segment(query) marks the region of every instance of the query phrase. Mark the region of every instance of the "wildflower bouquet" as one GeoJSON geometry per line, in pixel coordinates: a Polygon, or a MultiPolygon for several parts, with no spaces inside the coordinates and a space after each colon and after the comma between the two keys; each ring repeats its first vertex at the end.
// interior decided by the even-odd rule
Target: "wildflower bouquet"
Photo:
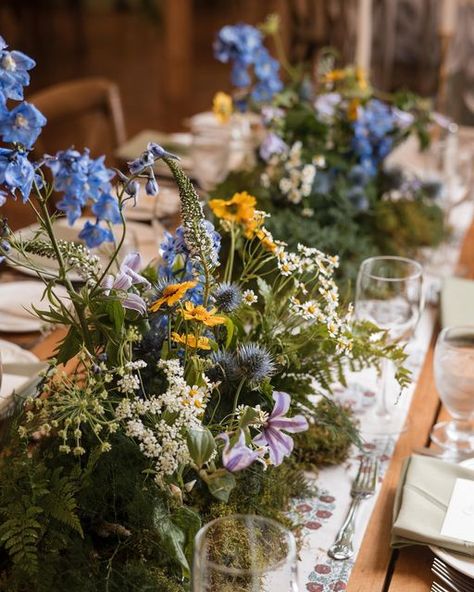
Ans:
{"type": "MultiPolygon", "coordinates": [[[[340,255],[343,265],[343,276],[353,277],[361,258],[380,253],[409,254],[421,246],[435,246],[443,236],[442,214],[438,202],[441,188],[436,184],[424,182],[399,170],[388,169],[384,163],[392,151],[412,134],[417,134],[423,149],[428,143],[427,125],[433,120],[425,101],[410,93],[383,95],[371,87],[360,69],[352,67],[334,70],[334,58],[330,53],[322,57],[312,80],[304,74],[304,68],[289,65],[281,49],[277,21],[272,17],[258,29],[247,25],[225,26],[218,34],[214,47],[217,60],[232,63],[233,103],[237,110],[254,110],[261,114],[262,130],[256,150],[256,165],[249,169],[232,173],[213,193],[216,197],[231,197],[233,193],[245,188],[257,197],[262,208],[273,214],[268,226],[277,235],[286,239],[293,248],[302,241],[340,255]],[[265,34],[274,38],[280,62],[270,57],[263,44],[265,34]],[[280,63],[289,81],[284,87],[280,75],[280,63]]],[[[214,106],[221,119],[224,111],[231,117],[231,106],[219,93],[214,106]]]]}
{"type": "MultiPolygon", "coordinates": [[[[334,409],[321,415],[309,396],[316,392],[328,394],[334,380],[344,381],[343,369],[377,363],[382,356],[403,362],[403,353],[386,343],[376,326],[351,324],[349,310],[343,311],[332,275],[339,261],[303,244],[293,254],[264,227],[266,215],[255,208],[256,200],[245,192],[210,204],[232,246],[226,260],[220,261],[221,235],[205,217],[198,196],[173,155],[154,143],[130,165],[128,174],[107,168],[104,161],[70,148],[32,163],[28,154],[46,121],[38,110],[21,99],[33,61],[20,52],[11,51],[0,41],[0,136],[11,145],[0,152],[1,200],[19,197],[37,213],[38,229],[30,238],[11,232],[3,220],[0,254],[8,263],[32,269],[44,283],[47,305],[35,311],[42,320],[67,328],[34,396],[18,402],[10,418],[0,457],[0,590],[15,592],[67,589],[72,591],[155,590],[177,592],[188,586],[194,536],[204,521],[229,512],[253,512],[281,518],[291,496],[304,493],[306,485],[293,454],[293,436],[330,417],[336,426],[334,409]],[[180,192],[182,225],[163,242],[160,263],[143,269],[139,253],[120,254],[126,235],[125,204],[136,199],[140,179],[151,196],[159,192],[153,169],[161,162],[170,168],[180,192]],[[51,215],[49,207],[54,192],[63,194],[56,206],[74,225],[87,207],[92,214],[78,235],[85,244],[57,240],[54,227],[58,214],[51,215]],[[104,243],[111,243],[110,258],[103,264],[91,250],[104,243]],[[44,268],[36,255],[56,260],[57,272],[44,268]],[[59,284],[67,287],[66,301],[57,294],[59,284]],[[82,282],[71,282],[71,271],[79,272],[82,282]],[[10,109],[7,101],[21,101],[10,109]]],[[[301,451],[301,466],[307,467],[309,456],[301,451]]],[[[400,383],[407,382],[406,372],[399,369],[400,383]]]]}

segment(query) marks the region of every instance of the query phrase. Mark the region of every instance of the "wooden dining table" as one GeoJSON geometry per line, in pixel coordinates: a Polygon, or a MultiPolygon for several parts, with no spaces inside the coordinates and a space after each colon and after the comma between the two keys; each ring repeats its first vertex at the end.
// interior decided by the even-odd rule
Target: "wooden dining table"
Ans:
{"type": "MultiPolygon", "coordinates": [[[[390,547],[393,506],[403,462],[417,447],[430,447],[430,432],[435,423],[447,419],[448,414],[445,408],[441,405],[434,381],[433,360],[435,343],[440,327],[436,324],[420,376],[412,400],[408,418],[409,429],[401,435],[397,443],[374,510],[372,514],[347,587],[347,592],[426,592],[430,590],[433,579],[431,569],[433,554],[427,546],[413,546],[395,550],[390,547]]],[[[459,260],[459,265],[465,276],[474,279],[474,221],[465,237],[459,260]]]]}
{"type": "MultiPolygon", "coordinates": [[[[438,323],[434,329],[431,341],[409,410],[409,429],[401,435],[397,443],[387,472],[384,477],[380,492],[347,586],[347,592],[426,592],[430,590],[433,578],[430,570],[434,554],[426,547],[416,546],[395,550],[390,547],[393,504],[403,462],[416,448],[430,446],[430,432],[435,423],[446,419],[447,413],[441,404],[435,386],[433,371],[433,352],[439,328],[438,323]]],[[[37,334],[10,334],[0,333],[0,337],[16,343],[30,350],[43,360],[52,355],[56,345],[65,333],[65,329],[58,329],[44,336],[37,334]]],[[[465,237],[459,263],[467,277],[474,278],[474,221],[465,237]]],[[[18,280],[27,278],[3,265],[0,269],[0,282],[18,280]]]]}

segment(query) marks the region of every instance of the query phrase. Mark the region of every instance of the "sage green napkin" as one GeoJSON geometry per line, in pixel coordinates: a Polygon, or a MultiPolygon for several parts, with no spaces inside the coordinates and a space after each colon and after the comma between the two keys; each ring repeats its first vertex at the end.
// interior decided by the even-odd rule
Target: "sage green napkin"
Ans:
{"type": "Polygon", "coordinates": [[[474,557],[474,544],[441,535],[441,530],[456,479],[460,478],[474,480],[474,470],[434,458],[417,455],[413,455],[405,461],[395,499],[391,545],[395,547],[400,547],[413,544],[434,545],[469,555],[474,557]]]}
{"type": "Polygon", "coordinates": [[[441,297],[441,318],[442,326],[474,325],[474,281],[455,277],[445,278],[442,286],[441,297]]]}

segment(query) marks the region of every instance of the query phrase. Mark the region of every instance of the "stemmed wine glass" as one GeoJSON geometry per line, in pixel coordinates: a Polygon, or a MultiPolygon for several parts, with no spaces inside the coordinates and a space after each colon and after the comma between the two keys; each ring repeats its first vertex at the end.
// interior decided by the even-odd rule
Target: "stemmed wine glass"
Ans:
{"type": "Polygon", "coordinates": [[[438,336],[434,359],[434,371],[436,387],[441,400],[453,419],[449,421],[441,422],[435,425],[431,434],[432,441],[456,456],[468,455],[474,453],[474,326],[459,326],[444,328],[438,336]]]}
{"type": "MultiPolygon", "coordinates": [[[[407,258],[392,256],[380,256],[367,259],[362,262],[357,279],[355,307],[356,319],[369,321],[386,331],[390,342],[394,344],[406,344],[412,335],[420,317],[424,302],[423,293],[423,269],[419,263],[407,258]]],[[[403,417],[400,408],[395,406],[398,396],[394,397],[390,387],[393,369],[388,359],[383,359],[375,408],[368,413],[362,422],[362,434],[370,436],[395,435],[403,431],[403,417]]]]}
{"type": "Polygon", "coordinates": [[[291,532],[276,521],[252,515],[232,515],[214,520],[205,526],[198,532],[195,541],[192,587],[193,592],[268,592],[272,590],[283,592],[298,592],[297,583],[297,560],[295,540],[291,532]]]}

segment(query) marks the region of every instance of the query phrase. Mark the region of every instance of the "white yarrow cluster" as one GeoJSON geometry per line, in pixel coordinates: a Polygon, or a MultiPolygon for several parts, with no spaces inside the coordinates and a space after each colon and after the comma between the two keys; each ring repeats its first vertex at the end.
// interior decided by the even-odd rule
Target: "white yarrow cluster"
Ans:
{"type": "Polygon", "coordinates": [[[311,193],[313,184],[317,169],[315,162],[305,164],[302,160],[302,145],[301,141],[297,141],[291,147],[289,151],[273,155],[269,160],[268,165],[261,176],[261,181],[263,186],[268,188],[273,183],[278,182],[278,187],[280,191],[290,203],[297,204],[302,202],[303,198],[308,197],[311,193]]]}
{"type": "Polygon", "coordinates": [[[178,360],[161,360],[157,366],[164,372],[168,382],[168,389],[160,395],[153,395],[145,399],[124,399],[117,408],[116,413],[117,419],[124,423],[126,435],[138,441],[140,449],[145,456],[155,461],[154,468],[157,482],[162,485],[166,477],[172,475],[180,465],[190,460],[186,439],[188,430],[200,426],[202,415],[214,385],[204,377],[204,385],[189,386],[184,377],[184,370],[178,360]]]}

